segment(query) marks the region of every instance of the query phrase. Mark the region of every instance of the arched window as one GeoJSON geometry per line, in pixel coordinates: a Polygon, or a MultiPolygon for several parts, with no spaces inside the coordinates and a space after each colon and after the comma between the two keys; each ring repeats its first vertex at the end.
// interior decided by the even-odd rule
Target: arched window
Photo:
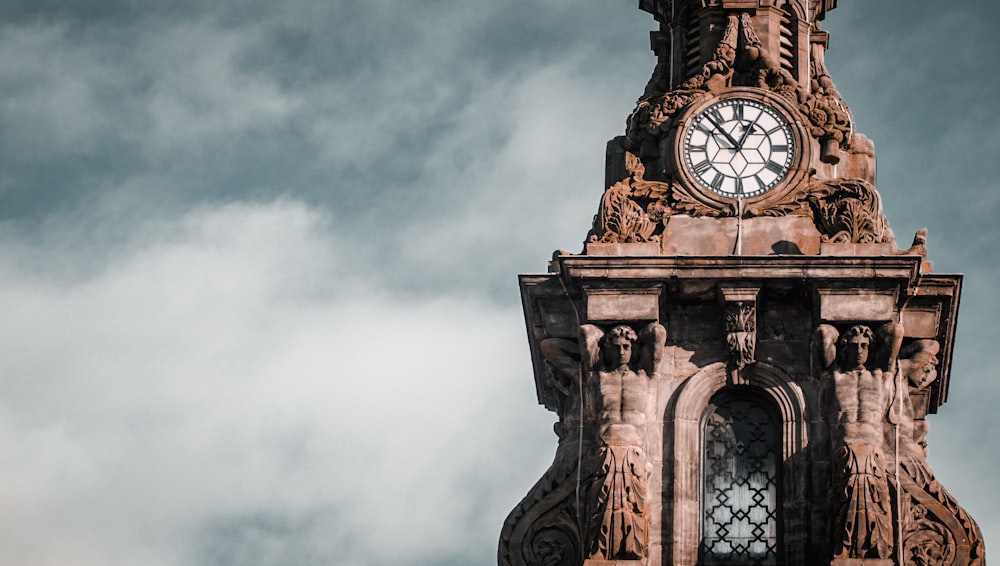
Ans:
{"type": "Polygon", "coordinates": [[[706,566],[776,566],[782,563],[781,546],[781,422],[771,401],[747,387],[726,387],[714,395],[704,414],[702,424],[702,533],[699,564],[706,566]]]}

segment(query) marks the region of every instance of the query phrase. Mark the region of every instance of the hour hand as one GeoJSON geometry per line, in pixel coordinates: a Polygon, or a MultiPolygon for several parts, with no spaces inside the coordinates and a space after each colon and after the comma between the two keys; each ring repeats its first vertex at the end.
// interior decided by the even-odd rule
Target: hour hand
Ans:
{"type": "Polygon", "coordinates": [[[748,125],[737,145],[737,149],[741,150],[745,142],[753,129],[756,125],[756,120],[748,125]]]}

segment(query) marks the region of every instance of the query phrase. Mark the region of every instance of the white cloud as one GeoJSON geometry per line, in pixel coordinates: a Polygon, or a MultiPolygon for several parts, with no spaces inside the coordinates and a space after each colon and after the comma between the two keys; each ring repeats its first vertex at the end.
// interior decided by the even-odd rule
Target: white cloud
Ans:
{"type": "MultiPolygon", "coordinates": [[[[320,214],[294,202],[198,209],[176,223],[140,230],[133,245],[105,271],[87,281],[46,283],[21,264],[0,260],[9,274],[0,288],[0,303],[8,306],[1,336],[0,470],[7,513],[0,520],[0,563],[180,564],[212,558],[223,564],[248,548],[258,548],[255,564],[275,564],[312,553],[316,563],[393,564],[448,555],[457,536],[488,548],[513,500],[496,501],[496,493],[455,493],[464,484],[469,489],[508,481],[503,464],[483,469],[483,462],[499,463],[497,451],[511,451],[519,430],[546,430],[551,419],[532,402],[533,388],[518,313],[450,299],[408,304],[387,300],[351,281],[352,274],[339,271],[338,258],[346,251],[329,242],[329,227],[320,214]],[[333,542],[348,534],[359,548],[346,555],[333,542]],[[487,517],[469,517],[485,505],[487,517]],[[433,508],[432,519],[414,522],[433,508]]],[[[518,446],[518,459],[534,454],[539,473],[553,440],[543,433],[536,448],[518,446]]]]}

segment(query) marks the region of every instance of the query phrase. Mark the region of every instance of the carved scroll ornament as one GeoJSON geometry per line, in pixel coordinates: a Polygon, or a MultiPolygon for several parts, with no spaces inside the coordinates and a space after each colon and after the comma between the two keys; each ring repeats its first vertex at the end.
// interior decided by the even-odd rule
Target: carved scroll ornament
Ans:
{"type": "Polygon", "coordinates": [[[677,112],[709,93],[729,85],[734,72],[740,20],[736,15],[729,15],[723,36],[710,61],[704,65],[701,72],[683,83],[677,89],[664,93],[647,92],[638,102],[635,109],[627,120],[626,136],[633,147],[639,147],[644,140],[655,140],[669,128],[671,120],[677,112]]]}

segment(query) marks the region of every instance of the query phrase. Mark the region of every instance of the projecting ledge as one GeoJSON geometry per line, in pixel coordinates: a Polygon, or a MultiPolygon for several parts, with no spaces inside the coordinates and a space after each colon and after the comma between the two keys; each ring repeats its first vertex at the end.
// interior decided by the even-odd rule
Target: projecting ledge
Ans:
{"type": "Polygon", "coordinates": [[[920,276],[920,256],[896,256],[861,257],[773,256],[717,256],[695,257],[685,256],[635,257],[607,256],[562,256],[554,259],[558,271],[570,279],[651,279],[660,280],[672,278],[695,279],[753,279],[762,280],[785,279],[890,279],[914,281],[920,276]]]}

